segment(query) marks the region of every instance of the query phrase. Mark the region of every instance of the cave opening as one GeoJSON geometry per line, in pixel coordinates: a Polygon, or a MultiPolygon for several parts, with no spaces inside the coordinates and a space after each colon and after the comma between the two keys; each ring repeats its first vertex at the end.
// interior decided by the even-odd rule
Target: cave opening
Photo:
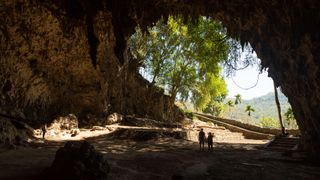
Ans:
{"type": "MultiPolygon", "coordinates": [[[[162,18],[144,31],[138,26],[135,29],[135,33],[129,38],[128,47],[133,59],[140,65],[137,68],[140,74],[153,85],[163,89],[166,95],[172,96],[172,85],[178,86],[175,95],[175,104],[185,111],[208,113],[217,117],[227,117],[255,125],[270,128],[281,128],[281,126],[290,129],[298,129],[291,107],[285,95],[281,94],[281,89],[277,88],[281,98],[280,111],[282,106],[281,118],[277,114],[275,99],[274,94],[269,94],[268,97],[262,97],[258,100],[247,102],[248,98],[258,97],[274,92],[274,84],[271,78],[268,78],[267,69],[261,68],[261,61],[249,43],[241,45],[240,42],[228,36],[226,28],[222,27],[220,23],[208,17],[201,17],[196,20],[185,20],[179,15],[175,17],[171,16],[166,21],[162,18]],[[218,83],[208,84],[210,83],[202,84],[207,90],[202,92],[198,89],[205,80],[206,74],[206,68],[200,69],[199,65],[217,67],[221,70],[215,75],[216,79],[221,78],[218,83]],[[258,108],[252,117],[247,115],[246,106],[252,106],[251,103],[258,108]],[[198,61],[201,59],[223,59],[216,61],[207,61],[205,64],[198,61]],[[229,103],[234,96],[238,98],[235,102],[235,105],[240,104],[239,107],[229,103]],[[245,103],[242,105],[241,93],[245,94],[245,103]],[[173,76],[178,76],[180,81],[173,82],[173,76]],[[210,47],[202,46],[202,44],[208,44],[213,42],[210,47]],[[235,74],[241,74],[236,78],[242,83],[236,82],[235,74]],[[221,45],[225,42],[228,48],[222,48],[221,45]],[[211,85],[216,91],[209,91],[211,85]],[[205,48],[214,53],[206,52],[205,48]],[[199,73],[192,77],[193,72],[199,73]],[[193,61],[196,63],[188,63],[188,61],[193,61]],[[188,83],[183,81],[188,78],[188,83]],[[226,93],[231,90],[231,95],[226,93]],[[205,99],[213,99],[211,102],[205,99]],[[266,106],[272,108],[267,110],[266,106]],[[219,45],[212,45],[217,42],[219,45]],[[223,85],[227,83],[227,88],[223,85]],[[206,96],[208,93],[213,95],[206,96]],[[200,76],[204,76],[203,80],[200,76]],[[231,110],[235,111],[233,114],[231,110]]],[[[212,73],[212,69],[208,68],[208,72],[212,73]]]]}

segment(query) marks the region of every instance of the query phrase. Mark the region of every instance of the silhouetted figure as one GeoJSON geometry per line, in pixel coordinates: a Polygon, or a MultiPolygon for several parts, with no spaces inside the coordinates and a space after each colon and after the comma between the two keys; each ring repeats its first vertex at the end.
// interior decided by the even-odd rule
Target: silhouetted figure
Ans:
{"type": "Polygon", "coordinates": [[[205,138],[205,134],[202,128],[201,129],[199,133],[198,138],[200,146],[200,150],[204,150],[204,144],[205,138]]]}
{"type": "Polygon", "coordinates": [[[47,125],[45,125],[47,124],[43,125],[41,129],[42,131],[42,138],[45,139],[45,135],[47,131],[47,125]]]}
{"type": "Polygon", "coordinates": [[[211,132],[209,132],[207,140],[208,140],[208,151],[213,151],[213,134],[212,136],[211,132]]]}

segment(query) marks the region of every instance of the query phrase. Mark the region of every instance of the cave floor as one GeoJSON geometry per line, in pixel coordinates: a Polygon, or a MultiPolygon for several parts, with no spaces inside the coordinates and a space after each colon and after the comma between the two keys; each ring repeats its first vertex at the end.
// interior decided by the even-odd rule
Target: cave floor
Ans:
{"type": "MultiPolygon", "coordinates": [[[[272,179],[320,179],[320,167],[309,163],[303,159],[300,155],[295,155],[291,157],[282,156],[280,152],[267,151],[260,147],[266,142],[256,140],[240,140],[236,142],[229,143],[225,142],[215,143],[213,152],[199,151],[198,143],[186,140],[170,138],[160,138],[155,140],[143,141],[135,141],[123,139],[116,139],[106,135],[100,134],[99,136],[87,138],[108,160],[111,167],[109,179],[121,180],[128,179],[189,179],[272,179]]],[[[0,179],[33,179],[45,169],[50,166],[55,154],[56,150],[65,143],[62,141],[39,141],[32,144],[28,147],[20,147],[16,150],[0,151],[0,179]]]]}

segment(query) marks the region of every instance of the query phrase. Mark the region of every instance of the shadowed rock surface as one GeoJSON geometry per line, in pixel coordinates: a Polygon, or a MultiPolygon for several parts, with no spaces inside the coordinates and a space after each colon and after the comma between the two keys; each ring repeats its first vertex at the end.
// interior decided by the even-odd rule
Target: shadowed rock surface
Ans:
{"type": "Polygon", "coordinates": [[[0,2],[0,38],[1,44],[0,65],[0,77],[1,113],[32,119],[32,124],[39,124],[45,119],[52,119],[59,114],[75,113],[80,119],[85,118],[88,113],[103,116],[115,112],[123,114],[134,114],[164,121],[179,119],[182,115],[178,109],[169,105],[168,97],[164,95],[162,90],[152,86],[137,73],[139,63],[132,59],[127,51],[127,40],[134,30],[135,25],[139,24],[144,28],[156,21],[162,16],[181,14],[196,17],[200,15],[207,15],[221,21],[228,29],[229,35],[240,40],[244,44],[249,41],[262,61],[262,67],[267,68],[270,75],[288,98],[293,110],[301,131],[303,143],[302,148],[319,158],[320,146],[320,113],[318,109],[320,102],[320,84],[319,61],[320,33],[317,28],[320,24],[320,17],[319,12],[320,2],[316,0],[297,0],[293,1],[259,0],[246,1],[240,0],[229,1],[219,0],[201,0],[179,1],[157,0],[143,1],[118,0],[70,1],[59,0],[53,1],[16,1],[10,0],[0,2]]]}
{"type": "Polygon", "coordinates": [[[95,149],[89,142],[85,141],[74,142],[70,141],[65,144],[62,148],[58,149],[54,160],[51,166],[45,173],[44,178],[55,179],[84,179],[82,180],[88,179],[92,179],[99,180],[106,179],[110,168],[106,160],[101,153],[95,150],[95,149]]]}
{"type": "Polygon", "coordinates": [[[31,127],[24,123],[19,121],[8,119],[9,118],[0,117],[0,148],[4,148],[15,149],[17,145],[21,145],[26,147],[28,138],[32,137],[33,133],[33,129],[31,127]]]}

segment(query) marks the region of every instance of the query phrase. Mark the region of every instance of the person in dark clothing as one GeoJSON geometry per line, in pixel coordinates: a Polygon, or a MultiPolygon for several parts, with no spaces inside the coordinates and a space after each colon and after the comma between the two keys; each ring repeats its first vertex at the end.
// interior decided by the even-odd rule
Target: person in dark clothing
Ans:
{"type": "Polygon", "coordinates": [[[42,138],[45,139],[45,135],[47,131],[47,125],[45,125],[47,124],[43,125],[41,129],[42,131],[42,138]]]}
{"type": "Polygon", "coordinates": [[[205,138],[205,134],[202,128],[201,129],[199,133],[198,138],[200,146],[200,150],[204,150],[204,144],[205,138]]]}
{"type": "Polygon", "coordinates": [[[208,139],[208,151],[213,151],[213,136],[210,131],[208,134],[207,141],[208,139]]]}

